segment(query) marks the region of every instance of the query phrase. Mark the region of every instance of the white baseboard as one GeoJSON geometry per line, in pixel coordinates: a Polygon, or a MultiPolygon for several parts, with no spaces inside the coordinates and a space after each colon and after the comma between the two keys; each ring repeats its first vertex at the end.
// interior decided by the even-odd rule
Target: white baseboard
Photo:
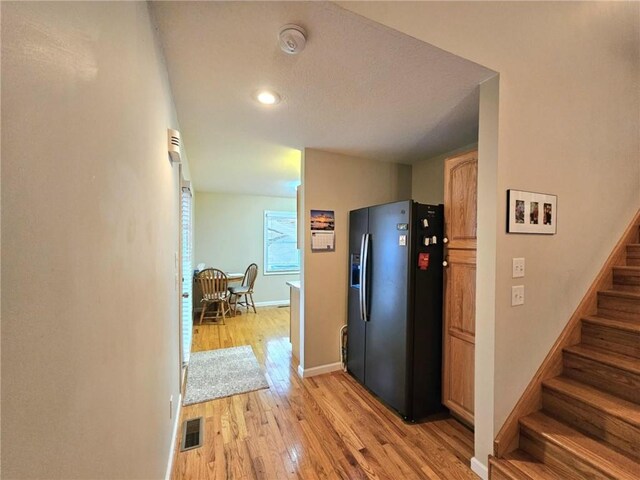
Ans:
{"type": "Polygon", "coordinates": [[[484,480],[488,480],[488,468],[475,457],[474,456],[471,460],[470,466],[472,471],[477,474],[480,478],[484,480]]]}
{"type": "Polygon", "coordinates": [[[255,302],[255,306],[257,307],[278,306],[289,306],[290,303],[289,298],[285,300],[266,301],[260,302],[255,302]]]}
{"type": "Polygon", "coordinates": [[[306,378],[314,376],[332,372],[337,371],[342,369],[342,364],[339,362],[335,362],[337,363],[328,364],[310,368],[306,369],[302,369],[300,365],[298,367],[298,375],[303,378],[306,378]]]}
{"type": "Polygon", "coordinates": [[[180,394],[178,398],[178,405],[175,413],[175,417],[170,448],[169,456],[166,473],[165,474],[165,480],[170,480],[171,476],[173,463],[175,455],[175,450],[178,430],[179,426],[180,418],[182,403],[182,394],[180,394]]]}

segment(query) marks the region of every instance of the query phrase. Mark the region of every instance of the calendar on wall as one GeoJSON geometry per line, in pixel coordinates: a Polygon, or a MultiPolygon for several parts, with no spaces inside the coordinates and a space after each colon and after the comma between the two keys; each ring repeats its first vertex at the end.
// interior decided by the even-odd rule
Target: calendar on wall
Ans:
{"type": "Polygon", "coordinates": [[[311,251],[335,251],[335,212],[327,210],[310,210],[310,217],[311,243],[311,251]]]}

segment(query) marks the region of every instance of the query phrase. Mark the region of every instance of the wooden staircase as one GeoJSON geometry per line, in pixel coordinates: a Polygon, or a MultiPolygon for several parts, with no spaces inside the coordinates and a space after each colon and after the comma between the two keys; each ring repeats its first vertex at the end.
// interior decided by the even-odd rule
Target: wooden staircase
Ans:
{"type": "Polygon", "coordinates": [[[598,304],[594,314],[580,316],[572,342],[568,341],[559,347],[558,354],[560,360],[553,376],[547,378],[539,372],[538,410],[517,418],[517,448],[500,455],[490,457],[489,466],[490,478],[500,480],[527,479],[613,479],[640,480],[640,246],[636,219],[632,242],[622,246],[626,255],[622,265],[609,265],[609,288],[593,292],[598,304]]]}

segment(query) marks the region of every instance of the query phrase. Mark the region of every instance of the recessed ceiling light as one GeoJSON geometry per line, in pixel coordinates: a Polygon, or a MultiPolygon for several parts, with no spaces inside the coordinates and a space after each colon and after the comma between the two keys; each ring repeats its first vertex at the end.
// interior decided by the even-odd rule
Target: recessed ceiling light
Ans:
{"type": "Polygon", "coordinates": [[[275,92],[267,90],[263,90],[256,93],[256,98],[258,102],[264,105],[274,105],[280,103],[281,97],[275,92]]]}

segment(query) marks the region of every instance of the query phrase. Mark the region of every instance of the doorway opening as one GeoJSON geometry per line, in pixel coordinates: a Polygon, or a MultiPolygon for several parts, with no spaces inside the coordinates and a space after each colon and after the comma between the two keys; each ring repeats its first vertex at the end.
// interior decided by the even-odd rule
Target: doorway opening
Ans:
{"type": "MultiPolygon", "coordinates": [[[[495,236],[497,202],[491,162],[485,163],[497,146],[487,144],[483,122],[483,86],[496,72],[353,14],[334,5],[305,2],[262,4],[180,4],[169,2],[151,5],[157,20],[193,174],[193,272],[214,268],[241,283],[247,265],[257,263],[259,271],[253,295],[257,313],[247,304],[232,316],[233,300],[212,302],[212,311],[225,311],[224,325],[217,319],[199,324],[201,310],[208,302],[193,282],[193,352],[250,345],[262,367],[279,380],[271,386],[285,390],[303,378],[340,370],[341,331],[347,322],[347,296],[349,281],[349,211],[373,205],[411,199],[431,205],[445,204],[444,160],[467,150],[477,150],[478,258],[490,245],[480,238],[495,236]],[[299,55],[288,55],[267,40],[293,18],[303,24],[310,40],[299,55]],[[311,210],[331,212],[335,222],[335,247],[321,251],[311,249],[311,210]],[[256,93],[267,87],[279,101],[267,106],[256,102],[256,93]],[[247,32],[244,41],[229,48],[229,39],[238,31],[247,32]],[[296,225],[288,224],[287,213],[295,212],[296,225]],[[277,285],[277,292],[269,296],[270,285],[277,285]],[[291,266],[299,259],[299,273],[291,266]],[[278,307],[291,303],[288,311],[278,307]]],[[[465,385],[464,406],[472,409],[478,398],[472,391],[478,383],[473,367],[465,385]]],[[[478,293],[473,300],[475,310],[487,316],[490,294],[485,288],[481,306],[478,293]]],[[[477,260],[476,276],[490,274],[490,260],[477,260]]],[[[460,360],[466,367],[481,349],[477,348],[460,360]]],[[[470,307],[464,313],[478,323],[470,307]]]]}

